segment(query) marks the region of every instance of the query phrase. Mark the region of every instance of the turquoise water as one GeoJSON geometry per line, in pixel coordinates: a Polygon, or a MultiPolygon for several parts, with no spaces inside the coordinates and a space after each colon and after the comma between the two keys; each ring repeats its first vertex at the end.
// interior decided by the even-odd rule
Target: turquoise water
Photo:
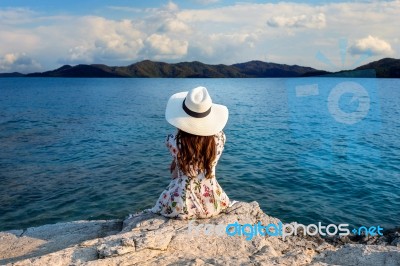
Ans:
{"type": "MultiPolygon", "coordinates": [[[[354,125],[338,123],[328,111],[327,104],[329,91],[344,80],[335,79],[95,79],[9,78],[0,80],[0,230],[21,228],[55,222],[88,219],[123,218],[129,213],[151,207],[169,181],[168,171],[170,156],[163,142],[166,135],[174,130],[164,119],[164,109],[169,95],[201,85],[207,87],[214,101],[228,106],[231,115],[225,131],[227,138],[226,148],[217,168],[217,178],[231,199],[246,201],[257,200],[267,214],[279,217],[285,222],[296,221],[304,223],[348,223],[354,225],[380,225],[384,227],[400,226],[400,80],[388,79],[359,81],[367,90],[371,98],[369,114],[354,125]],[[293,95],[297,83],[319,84],[320,94],[310,100],[293,95]]],[[[346,112],[353,112],[357,101],[348,100],[345,94],[339,103],[346,112]]]]}

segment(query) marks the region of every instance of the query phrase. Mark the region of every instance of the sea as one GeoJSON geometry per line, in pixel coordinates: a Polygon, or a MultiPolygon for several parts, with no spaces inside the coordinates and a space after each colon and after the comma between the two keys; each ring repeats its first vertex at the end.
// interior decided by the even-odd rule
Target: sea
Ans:
{"type": "Polygon", "coordinates": [[[229,120],[224,130],[228,140],[216,171],[217,180],[231,199],[241,201],[257,201],[264,212],[285,222],[336,224],[345,223],[355,226],[380,226],[387,229],[400,225],[400,79],[355,78],[318,78],[205,79],[77,78],[0,78],[0,230],[19,229],[46,224],[86,219],[124,219],[128,214],[152,207],[170,181],[169,167],[171,157],[164,143],[165,137],[176,130],[166,122],[164,115],[167,100],[174,93],[189,90],[198,86],[206,86],[214,103],[226,105],[229,110],[229,120]]]}

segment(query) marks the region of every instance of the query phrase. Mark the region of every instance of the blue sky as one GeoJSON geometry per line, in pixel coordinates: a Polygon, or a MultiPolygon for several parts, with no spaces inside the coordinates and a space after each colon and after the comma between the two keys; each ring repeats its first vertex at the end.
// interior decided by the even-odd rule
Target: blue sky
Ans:
{"type": "Polygon", "coordinates": [[[133,0],[107,1],[103,0],[75,1],[56,1],[0,0],[0,72],[22,72],[43,71],[59,67],[64,64],[81,64],[102,63],[110,65],[126,65],[146,59],[169,62],[192,61],[200,61],[212,64],[230,64],[254,60],[309,66],[319,69],[334,70],[352,68],[361,64],[387,57],[399,58],[400,46],[400,31],[397,23],[400,12],[400,1],[255,1],[197,0],[175,1],[145,1],[133,0]]]}
{"type": "MultiPolygon", "coordinates": [[[[93,13],[93,11],[102,10],[108,6],[130,6],[138,8],[152,8],[159,7],[166,4],[169,1],[151,0],[118,0],[114,1],[100,0],[89,0],[81,1],[77,0],[63,1],[57,1],[51,0],[43,1],[21,0],[2,0],[0,3],[0,7],[27,7],[38,10],[49,12],[69,12],[75,14],[84,14],[93,13]]],[[[230,5],[233,3],[278,3],[279,1],[244,0],[240,1],[236,1],[222,0],[218,1],[212,0],[186,0],[182,1],[173,1],[183,8],[194,8],[201,9],[206,7],[210,8],[230,5]]],[[[319,4],[333,2],[342,2],[340,1],[302,1],[296,0],[290,2],[298,3],[319,4]]]]}

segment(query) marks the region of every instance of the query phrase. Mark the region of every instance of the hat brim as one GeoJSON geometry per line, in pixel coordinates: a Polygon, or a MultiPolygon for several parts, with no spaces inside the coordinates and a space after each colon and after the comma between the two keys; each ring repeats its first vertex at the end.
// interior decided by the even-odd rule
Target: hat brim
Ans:
{"type": "Polygon", "coordinates": [[[225,126],[228,120],[229,113],[227,107],[222,105],[216,104],[212,104],[211,111],[206,117],[200,118],[196,118],[189,115],[183,110],[182,105],[184,100],[188,93],[189,92],[180,92],[172,95],[168,101],[165,113],[165,117],[168,123],[182,130],[191,134],[202,136],[209,136],[214,135],[221,131],[225,126]]]}

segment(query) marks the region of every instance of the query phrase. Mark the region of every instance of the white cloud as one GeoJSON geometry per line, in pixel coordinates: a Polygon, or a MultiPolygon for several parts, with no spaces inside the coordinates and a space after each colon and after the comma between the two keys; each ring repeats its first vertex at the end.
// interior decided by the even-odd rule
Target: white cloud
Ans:
{"type": "Polygon", "coordinates": [[[136,13],[143,12],[143,9],[133,7],[125,6],[108,6],[107,8],[111,10],[122,11],[127,12],[131,12],[136,13]]]}
{"type": "Polygon", "coordinates": [[[167,19],[166,19],[164,23],[159,29],[162,32],[174,32],[182,34],[183,33],[191,33],[191,30],[189,26],[183,22],[177,19],[169,18],[167,19]]]}
{"type": "Polygon", "coordinates": [[[82,23],[87,25],[87,29],[91,31],[91,36],[92,41],[94,57],[102,60],[111,58],[132,60],[136,58],[143,45],[143,39],[145,36],[142,32],[135,27],[131,20],[114,21],[98,17],[89,17],[82,23]]]}
{"type": "Polygon", "coordinates": [[[380,55],[385,56],[393,54],[393,50],[390,44],[386,41],[370,35],[368,37],[357,40],[349,49],[349,52],[354,55],[361,54],[376,55],[380,55]]]}
{"type": "Polygon", "coordinates": [[[96,11],[97,16],[38,13],[29,9],[0,9],[0,53],[5,54],[21,54],[25,53],[34,58],[46,69],[56,68],[61,63],[77,64],[82,63],[102,63],[110,65],[127,65],[143,59],[161,59],[168,62],[197,60],[207,63],[220,63],[227,64],[267,58],[278,63],[295,64],[303,64],[318,68],[324,68],[314,56],[320,50],[337,65],[341,65],[338,41],[341,37],[356,41],[348,51],[351,52],[347,59],[370,48],[375,56],[369,59],[379,59],[384,55],[390,54],[395,55],[400,52],[398,22],[397,16],[400,12],[400,1],[396,1],[334,2],[319,4],[311,4],[295,2],[260,3],[246,2],[231,4],[223,2],[216,7],[210,6],[204,7],[198,6],[194,9],[183,9],[173,2],[157,8],[138,8],[134,6],[118,7],[105,7],[104,12],[96,11]]]}
{"type": "Polygon", "coordinates": [[[255,59],[256,55],[252,55],[256,50],[257,45],[260,37],[255,34],[243,33],[239,33],[225,34],[221,33],[201,36],[191,41],[186,57],[186,61],[200,61],[213,64],[218,64],[222,63],[226,64],[248,61],[248,57],[255,59]]]}
{"type": "Polygon", "coordinates": [[[4,72],[8,72],[15,71],[24,73],[36,71],[40,69],[41,68],[40,64],[28,56],[24,53],[8,53],[1,57],[0,58],[0,71],[4,72]]]}
{"type": "Polygon", "coordinates": [[[316,29],[324,28],[326,25],[326,21],[325,16],[322,12],[318,14],[314,15],[304,15],[287,17],[283,16],[279,16],[273,17],[267,21],[267,24],[272,27],[279,27],[310,28],[318,28],[316,29]]]}
{"type": "Polygon", "coordinates": [[[258,41],[258,37],[256,34],[248,33],[235,33],[231,34],[213,34],[209,36],[209,42],[203,42],[203,46],[205,47],[209,46],[207,44],[217,47],[224,48],[229,47],[226,52],[232,54],[238,52],[245,52],[240,50],[244,50],[255,47],[255,43],[258,41]],[[233,50],[232,48],[237,48],[233,50]]]}
{"type": "Polygon", "coordinates": [[[101,17],[89,16],[81,18],[70,25],[64,30],[60,32],[56,32],[58,27],[51,29],[44,29],[45,32],[52,32],[53,36],[48,38],[58,38],[64,51],[63,55],[59,61],[63,63],[106,63],[116,61],[126,61],[131,62],[137,58],[139,53],[144,45],[143,40],[146,36],[135,26],[131,20],[122,20],[118,21],[105,19],[101,17]],[[75,33],[70,31],[75,29],[75,33]],[[70,38],[71,35],[76,38],[70,38]]]}
{"type": "Polygon", "coordinates": [[[162,8],[161,9],[161,10],[165,9],[167,11],[178,11],[179,9],[178,5],[174,3],[171,1],[169,1],[168,4],[167,4],[162,8]]]}
{"type": "Polygon", "coordinates": [[[28,30],[22,29],[2,29],[0,25],[0,52],[5,53],[11,53],[15,51],[24,52],[30,52],[34,50],[41,45],[41,41],[40,37],[33,33],[28,30]]]}
{"type": "Polygon", "coordinates": [[[195,0],[195,2],[201,4],[206,5],[216,3],[220,1],[221,0],[195,0]]]}
{"type": "Polygon", "coordinates": [[[187,41],[177,40],[172,39],[165,35],[153,34],[146,39],[146,44],[148,44],[148,48],[150,52],[150,57],[152,53],[156,59],[167,58],[172,58],[174,59],[179,58],[187,54],[188,48],[189,43],[187,41]]]}
{"type": "Polygon", "coordinates": [[[5,23],[6,24],[12,24],[10,25],[17,24],[22,24],[31,22],[33,18],[37,13],[27,8],[8,8],[4,9],[0,9],[0,20],[4,26],[5,23]]]}
{"type": "Polygon", "coordinates": [[[63,59],[64,60],[60,60],[60,62],[67,63],[91,63],[93,60],[93,54],[90,43],[85,45],[79,45],[69,49],[68,53],[68,57],[63,59]]]}

